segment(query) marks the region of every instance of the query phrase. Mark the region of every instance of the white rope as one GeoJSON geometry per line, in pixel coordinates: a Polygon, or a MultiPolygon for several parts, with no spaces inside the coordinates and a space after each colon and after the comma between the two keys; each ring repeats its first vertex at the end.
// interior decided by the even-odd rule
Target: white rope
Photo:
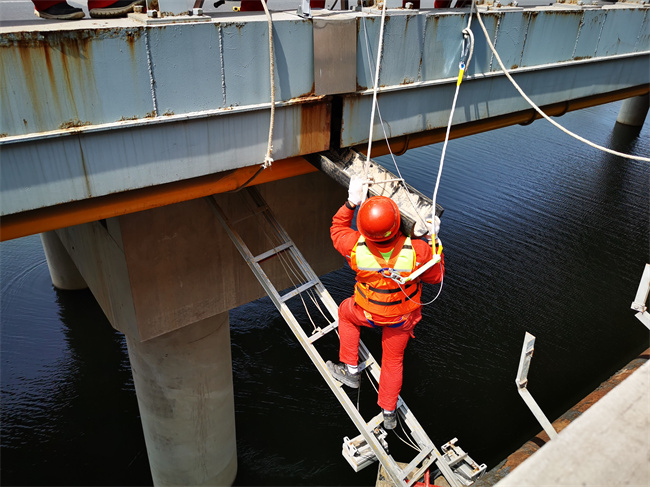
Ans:
{"type": "Polygon", "coordinates": [[[373,133],[375,112],[377,105],[377,95],[382,54],[383,44],[383,39],[385,20],[385,16],[387,0],[383,1],[381,20],[377,58],[373,91],[373,98],[369,132],[369,137],[366,161],[365,166],[366,177],[369,179],[369,166],[370,162],[373,137],[373,133]]]}
{"type": "MultiPolygon", "coordinates": [[[[423,226],[426,227],[426,220],[421,216],[415,203],[403,177],[391,148],[385,125],[383,121],[379,105],[377,102],[376,109],[386,144],[400,181],[406,190],[405,194],[413,209],[415,214],[419,219],[423,226]]],[[[365,17],[362,22],[364,33],[368,65],[371,72],[374,68],[370,51],[369,42],[365,21],[365,17]]],[[[387,181],[381,181],[377,183],[383,183],[387,181]]]]}
{"type": "MultiPolygon", "coordinates": [[[[447,147],[449,140],[450,132],[460,87],[463,77],[466,72],[472,57],[474,48],[474,37],[471,30],[472,12],[476,0],[473,0],[468,21],[467,27],[462,31],[463,35],[468,37],[469,41],[469,53],[466,61],[461,60],[459,68],[460,70],[449,118],[442,150],[437,177],[432,199],[433,203],[433,207],[431,219],[432,223],[432,246],[436,239],[435,224],[437,195],[440,183],[447,147]]],[[[464,56],[464,51],[460,56],[464,56]]],[[[465,47],[463,43],[463,48],[465,47]]]]}
{"type": "Polygon", "coordinates": [[[488,33],[484,25],[480,14],[478,8],[476,8],[477,18],[485,36],[487,42],[489,46],[504,74],[510,81],[525,100],[544,118],[553,125],[565,133],[578,140],[592,147],[610,154],[625,158],[648,162],[650,162],[650,158],[632,155],[623,153],[598,145],[568,130],[553,120],[540,109],[524,92],[514,80],[504,65],[489,37],[488,33]]]}
{"type": "Polygon", "coordinates": [[[435,229],[435,216],[437,195],[440,183],[444,162],[444,160],[449,139],[450,131],[460,86],[460,83],[457,83],[447,127],[445,138],[442,150],[440,162],[432,199],[433,203],[432,216],[432,240],[434,243],[436,238],[435,229]]]}
{"type": "Polygon", "coordinates": [[[274,54],[273,43],[273,28],[272,19],[265,0],[262,0],[261,3],[264,8],[268,23],[269,39],[269,53],[270,75],[271,103],[271,109],[269,129],[269,134],[267,146],[267,151],[264,160],[263,167],[266,168],[270,167],[273,161],[272,155],[272,145],[274,126],[275,104],[274,54]]]}

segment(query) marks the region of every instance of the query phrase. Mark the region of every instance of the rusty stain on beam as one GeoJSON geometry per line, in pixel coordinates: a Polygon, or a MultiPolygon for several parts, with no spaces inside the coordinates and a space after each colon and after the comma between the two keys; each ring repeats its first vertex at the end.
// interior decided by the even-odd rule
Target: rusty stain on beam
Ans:
{"type": "MultiPolygon", "coordinates": [[[[650,92],[650,85],[643,85],[627,89],[553,104],[541,108],[548,116],[561,116],[568,112],[617,101],[632,97],[644,95],[650,92]]],[[[518,124],[527,125],[538,119],[542,118],[533,108],[523,111],[468,123],[452,127],[450,134],[450,139],[459,138],[505,127],[518,124]]],[[[446,126],[435,129],[393,138],[389,141],[392,152],[397,155],[402,155],[406,150],[442,142],[445,138],[446,126]]],[[[373,143],[372,150],[372,157],[376,157],[389,154],[389,147],[385,140],[378,140],[373,143]]],[[[367,144],[362,144],[353,148],[366,155],[367,149],[367,144]]]]}
{"type": "Polygon", "coordinates": [[[252,166],[167,184],[58,205],[5,216],[0,219],[0,241],[4,241],[66,227],[137,212],[224,192],[235,191],[250,182],[251,186],[318,171],[315,167],[300,156],[276,161],[271,167],[256,174],[261,166],[252,166]]]}
{"type": "Polygon", "coordinates": [[[330,139],[331,115],[331,103],[326,103],[322,104],[309,104],[301,105],[300,125],[299,130],[293,132],[299,134],[299,140],[300,144],[299,151],[300,154],[306,154],[329,149],[330,139]]]}

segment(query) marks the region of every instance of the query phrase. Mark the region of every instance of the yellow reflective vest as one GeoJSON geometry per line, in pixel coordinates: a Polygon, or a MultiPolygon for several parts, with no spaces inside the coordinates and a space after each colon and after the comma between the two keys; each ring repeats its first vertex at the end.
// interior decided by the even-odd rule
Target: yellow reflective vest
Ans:
{"type": "Polygon", "coordinates": [[[416,268],[416,256],[411,244],[411,239],[404,236],[398,238],[388,259],[381,254],[374,243],[360,236],[351,254],[351,267],[356,273],[355,302],[365,310],[371,313],[389,317],[405,315],[420,307],[422,286],[419,280],[402,285],[383,275],[381,271],[394,270],[405,278],[416,268]]]}

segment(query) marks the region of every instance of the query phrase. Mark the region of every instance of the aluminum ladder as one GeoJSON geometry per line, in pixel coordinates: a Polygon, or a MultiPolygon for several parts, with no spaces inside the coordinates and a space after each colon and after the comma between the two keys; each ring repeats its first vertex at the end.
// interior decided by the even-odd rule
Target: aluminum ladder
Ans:
{"type": "MultiPolygon", "coordinates": [[[[316,341],[337,328],[338,306],[276,218],[258,191],[252,186],[243,190],[251,208],[251,214],[238,220],[229,220],[219,204],[213,196],[206,198],[212,210],[282,316],[360,433],[359,437],[349,441],[349,447],[360,456],[357,469],[350,459],[346,458],[357,471],[378,459],[396,486],[407,487],[409,482],[417,481],[429,469],[436,465],[452,487],[460,487],[468,484],[459,480],[446,459],[440,453],[402,399],[398,398],[397,413],[401,421],[410,430],[410,434],[420,451],[404,468],[400,467],[387,450],[384,438],[386,433],[381,426],[383,419],[382,412],[367,422],[362,416],[343,389],[343,385],[330,374],[324,361],[314,345],[316,341]],[[316,327],[312,334],[308,335],[287,305],[288,300],[311,289],[333,319],[325,328],[316,327]],[[305,279],[284,295],[280,294],[262,268],[261,263],[277,256],[287,259],[299,270],[305,279]],[[274,247],[258,255],[254,255],[234,227],[235,223],[256,215],[263,218],[263,222],[270,231],[274,247]],[[373,452],[369,454],[363,454],[363,449],[373,452]]],[[[367,369],[378,383],[380,374],[380,366],[361,341],[359,348],[360,370],[367,369]]],[[[344,457],[346,446],[344,442],[344,457]]]]}

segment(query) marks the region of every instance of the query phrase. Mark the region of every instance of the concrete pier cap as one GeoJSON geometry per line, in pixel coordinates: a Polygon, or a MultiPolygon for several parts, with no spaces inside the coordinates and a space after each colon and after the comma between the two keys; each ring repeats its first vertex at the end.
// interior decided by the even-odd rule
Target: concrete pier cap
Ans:
{"type": "MultiPolygon", "coordinates": [[[[180,203],[57,230],[54,235],[83,277],[114,328],[125,334],[154,485],[229,485],[234,481],[237,471],[236,430],[228,310],[266,295],[264,291],[213,214],[206,200],[201,198],[180,203]]],[[[347,190],[322,173],[316,172],[256,186],[271,209],[318,275],[343,266],[343,259],[333,248],[329,235],[332,216],[346,199],[347,190]]],[[[225,212],[245,214],[247,210],[241,201],[242,192],[214,195],[225,212]]],[[[292,284],[280,264],[264,269],[279,289],[292,284]]],[[[252,223],[244,231],[251,241],[265,242],[267,236],[252,223]]]]}
{"type": "Polygon", "coordinates": [[[75,290],[86,289],[88,286],[57,235],[54,231],[40,233],[41,240],[45,255],[52,283],[57,289],[68,290],[75,290]]]}

